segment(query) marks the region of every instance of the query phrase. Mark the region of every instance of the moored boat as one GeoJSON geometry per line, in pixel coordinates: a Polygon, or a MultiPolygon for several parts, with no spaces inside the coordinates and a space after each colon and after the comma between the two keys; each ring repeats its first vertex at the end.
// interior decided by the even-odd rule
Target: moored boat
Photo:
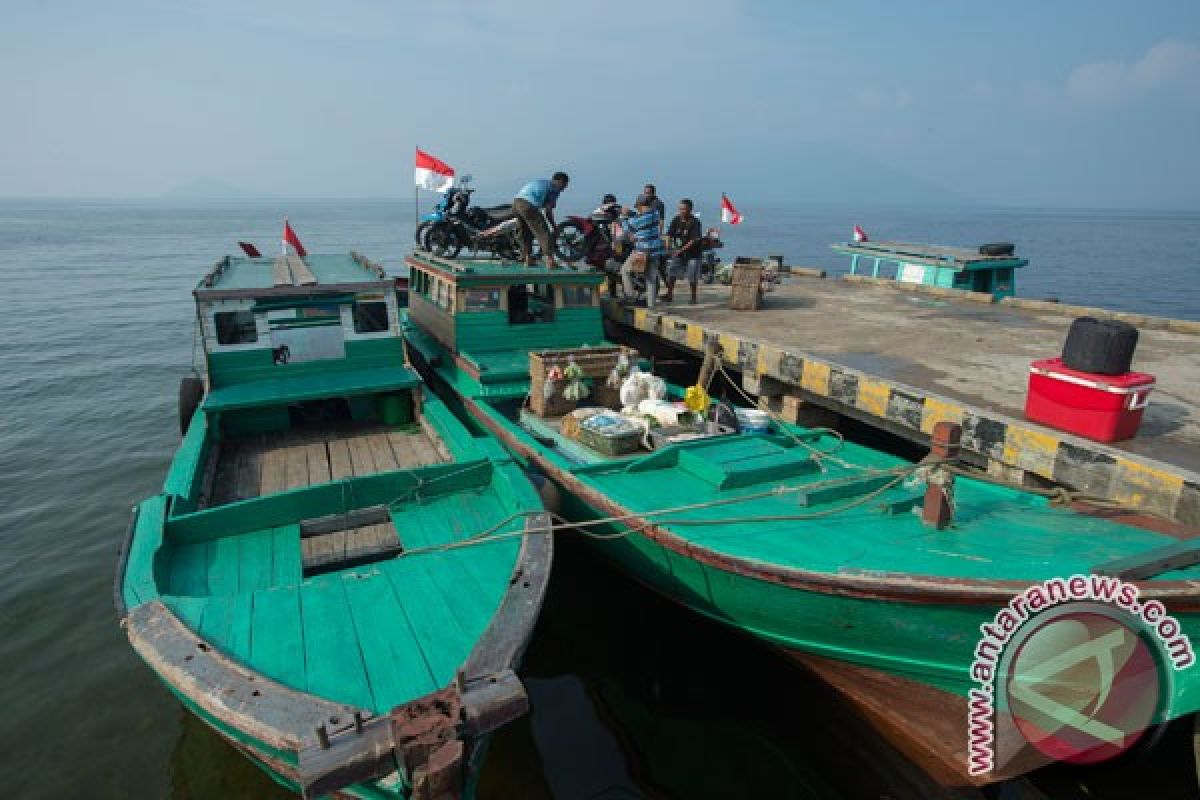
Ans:
{"type": "Polygon", "coordinates": [[[306,796],[454,798],[471,795],[489,732],[526,712],[529,703],[515,670],[540,610],[552,556],[551,537],[524,535],[548,524],[541,501],[519,466],[495,442],[475,438],[405,363],[395,284],[376,263],[354,254],[221,259],[194,290],[203,361],[199,376],[185,380],[180,391],[183,438],[159,493],[136,505],[119,561],[114,598],[133,649],[187,708],[280,782],[306,796]],[[483,533],[486,543],[462,546],[483,533]]]}
{"type": "MultiPolygon", "coordinates": [[[[597,293],[601,275],[478,261],[451,262],[416,253],[409,258],[413,289],[406,332],[417,367],[526,465],[546,476],[545,496],[607,556],[643,583],[695,611],[771,644],[842,689],[886,735],[945,784],[983,784],[1018,775],[1050,760],[1022,738],[997,742],[1001,764],[978,771],[969,765],[967,698],[976,684],[981,631],[1025,589],[1056,579],[1103,573],[1135,588],[1143,608],[1157,602],[1177,623],[1155,656],[1162,687],[1144,723],[1150,725],[1193,714],[1200,708],[1200,685],[1188,639],[1200,633],[1200,572],[1196,565],[1196,532],[1093,504],[1062,490],[1023,490],[971,472],[954,459],[953,428],[942,428],[941,452],[918,464],[843,439],[832,431],[752,419],[739,431],[736,411],[721,416],[708,405],[705,419],[658,425],[614,448],[582,435],[574,401],[558,405],[562,387],[549,390],[548,362],[581,371],[592,405],[614,406],[604,372],[581,367],[601,351],[616,351],[603,340],[597,293]]],[[[688,406],[669,402],[684,420],[688,406]]],[[[1152,639],[1145,624],[1135,638],[1152,639]]],[[[562,368],[553,379],[572,380],[562,368]]]]}

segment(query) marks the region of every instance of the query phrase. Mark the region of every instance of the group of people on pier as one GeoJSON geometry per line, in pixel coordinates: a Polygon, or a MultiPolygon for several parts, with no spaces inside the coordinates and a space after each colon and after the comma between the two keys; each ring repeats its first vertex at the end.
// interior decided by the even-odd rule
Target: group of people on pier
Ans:
{"type": "MultiPolygon", "coordinates": [[[[647,305],[652,308],[656,305],[661,281],[667,287],[662,302],[673,302],[676,280],[685,276],[690,287],[690,303],[696,303],[705,239],[703,229],[691,199],[683,198],[678,203],[675,216],[667,223],[665,205],[653,183],[646,183],[631,208],[621,206],[613,194],[605,194],[595,214],[612,217],[613,240],[628,244],[632,250],[619,267],[622,289],[626,298],[636,298],[635,274],[644,276],[647,305]]],[[[535,265],[531,244],[537,239],[548,269],[558,268],[551,234],[555,227],[554,212],[559,195],[569,186],[569,176],[564,172],[556,172],[548,179],[537,179],[525,184],[514,197],[512,208],[521,226],[521,257],[526,265],[535,265]]]]}

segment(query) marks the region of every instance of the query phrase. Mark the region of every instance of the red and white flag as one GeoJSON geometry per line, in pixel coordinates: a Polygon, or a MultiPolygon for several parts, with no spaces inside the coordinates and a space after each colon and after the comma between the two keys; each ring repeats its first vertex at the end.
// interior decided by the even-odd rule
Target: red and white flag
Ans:
{"type": "Polygon", "coordinates": [[[857,224],[855,224],[853,230],[853,238],[855,242],[865,242],[869,241],[867,233],[857,224]]]}
{"type": "Polygon", "coordinates": [[[744,218],[737,210],[726,195],[723,192],[721,200],[721,215],[722,221],[731,225],[736,225],[741,223],[744,218]]]}
{"type": "Polygon", "coordinates": [[[444,192],[453,186],[455,171],[451,166],[417,148],[415,163],[415,183],[417,187],[436,192],[444,192]]]}
{"type": "Polygon", "coordinates": [[[299,238],[285,216],[282,238],[282,254],[287,256],[287,252],[288,245],[291,245],[297,255],[301,257],[306,257],[307,253],[299,238]]]}

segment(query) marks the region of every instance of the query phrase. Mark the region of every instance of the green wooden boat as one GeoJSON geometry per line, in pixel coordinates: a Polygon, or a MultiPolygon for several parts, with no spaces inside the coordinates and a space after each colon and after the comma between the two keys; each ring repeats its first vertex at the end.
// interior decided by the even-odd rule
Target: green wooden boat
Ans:
{"type": "Polygon", "coordinates": [[[222,259],[194,291],[203,357],[202,377],[185,379],[180,391],[184,436],[159,493],[136,505],[119,562],[114,599],[134,650],[186,707],[283,784],[307,796],[451,798],[470,795],[489,732],[528,710],[527,697],[514,672],[541,607],[552,555],[551,537],[524,535],[547,524],[542,503],[519,466],[493,441],[475,438],[406,364],[395,284],[373,262],[354,254],[222,259]],[[484,533],[492,537],[484,544],[462,548],[463,541],[484,533]]]}
{"type": "MultiPolygon", "coordinates": [[[[1200,636],[1200,567],[1196,567],[1196,531],[1078,503],[1066,508],[1043,495],[960,474],[954,480],[953,526],[943,530],[923,524],[929,478],[914,465],[872,448],[841,441],[833,432],[775,423],[768,434],[705,432],[625,455],[605,456],[565,434],[561,420],[532,414],[529,352],[547,348],[560,358],[604,343],[598,293],[602,275],[482,262],[450,262],[416,253],[409,258],[412,290],[406,333],[414,363],[431,384],[453,393],[454,402],[529,467],[547,477],[546,503],[585,528],[599,550],[637,579],[687,607],[767,642],[830,680],[909,755],[947,784],[994,782],[1046,762],[1046,758],[1012,762],[1006,770],[970,776],[967,761],[967,698],[973,685],[971,666],[982,629],[1018,592],[1036,582],[1104,570],[1135,579],[1143,603],[1158,599],[1179,621],[1186,636],[1200,636]]],[[[1172,674],[1156,721],[1189,715],[1200,709],[1200,669],[1188,668],[1172,674]]]]}

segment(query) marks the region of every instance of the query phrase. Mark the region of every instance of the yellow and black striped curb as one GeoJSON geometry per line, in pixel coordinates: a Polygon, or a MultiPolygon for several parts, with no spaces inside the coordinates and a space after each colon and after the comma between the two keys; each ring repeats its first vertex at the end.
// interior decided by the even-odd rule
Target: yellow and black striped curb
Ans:
{"type": "Polygon", "coordinates": [[[708,342],[718,343],[724,361],[746,375],[769,378],[839,405],[892,423],[891,427],[910,430],[915,438],[927,437],[937,422],[947,420],[962,425],[962,446],[973,453],[1086,493],[1106,498],[1173,519],[1182,524],[1200,526],[1200,475],[1149,459],[1132,456],[1116,449],[948,399],[923,390],[891,382],[824,360],[700,325],[684,318],[606,302],[605,313],[614,322],[663,339],[696,353],[703,353],[708,342]]]}
{"type": "Polygon", "coordinates": [[[1100,308],[1066,304],[1042,300],[1014,297],[996,298],[990,293],[901,282],[892,279],[861,275],[843,275],[840,279],[848,282],[873,285],[901,291],[932,295],[949,299],[985,304],[995,304],[1035,311],[1044,311],[1071,317],[1089,316],[1096,318],[1119,320],[1140,328],[1162,330],[1187,334],[1200,334],[1200,321],[1176,319],[1100,308]]]}

